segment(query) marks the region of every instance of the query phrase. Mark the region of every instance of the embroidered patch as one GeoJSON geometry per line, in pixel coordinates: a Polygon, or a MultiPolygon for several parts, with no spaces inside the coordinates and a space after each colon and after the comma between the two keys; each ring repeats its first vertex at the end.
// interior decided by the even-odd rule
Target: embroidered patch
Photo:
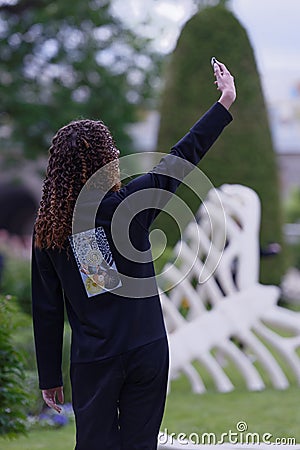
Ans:
{"type": "Polygon", "coordinates": [[[103,227],[100,227],[88,230],[70,236],[69,239],[78,267],[86,292],[89,297],[101,294],[116,289],[122,285],[118,271],[112,255],[110,247],[103,227]]]}

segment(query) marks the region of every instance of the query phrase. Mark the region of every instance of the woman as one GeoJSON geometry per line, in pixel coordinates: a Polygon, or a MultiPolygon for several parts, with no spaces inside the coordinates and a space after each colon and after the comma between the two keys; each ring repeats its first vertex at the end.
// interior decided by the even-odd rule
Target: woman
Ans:
{"type": "Polygon", "coordinates": [[[44,183],[43,194],[34,229],[32,261],[32,294],[34,329],[40,388],[46,404],[57,411],[61,410],[56,401],[63,403],[63,386],[61,370],[64,311],[65,306],[72,331],[71,367],[72,399],[76,422],[76,450],[153,450],[157,448],[157,437],[164,410],[168,370],[168,347],[149,243],[149,227],[170,196],[162,195],[173,193],[188,170],[183,164],[196,165],[208,150],[232,118],[228,110],[236,96],[233,78],[225,66],[218,62],[213,65],[217,87],[221,92],[221,98],[210,109],[173,148],[152,171],[136,178],[121,188],[118,162],[119,152],[107,127],[100,121],[82,120],[73,122],[60,129],[52,140],[46,179],[44,183]],[[132,247],[139,256],[131,258],[132,247]],[[125,233],[131,244],[126,244],[125,233]]]}

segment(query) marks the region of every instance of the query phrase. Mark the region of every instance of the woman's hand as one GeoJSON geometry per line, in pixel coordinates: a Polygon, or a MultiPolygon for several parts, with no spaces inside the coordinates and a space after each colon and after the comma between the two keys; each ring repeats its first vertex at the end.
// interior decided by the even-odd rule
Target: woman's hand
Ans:
{"type": "Polygon", "coordinates": [[[45,402],[50,408],[52,408],[59,413],[61,412],[62,408],[59,407],[56,402],[56,397],[60,403],[63,404],[64,402],[63,386],[62,386],[50,389],[42,390],[42,395],[45,402]]]}
{"type": "Polygon", "coordinates": [[[228,110],[236,98],[236,91],[235,87],[234,78],[224,64],[218,61],[216,61],[213,66],[214,70],[214,74],[216,78],[215,84],[216,84],[218,90],[221,91],[221,96],[219,102],[228,110]]]}

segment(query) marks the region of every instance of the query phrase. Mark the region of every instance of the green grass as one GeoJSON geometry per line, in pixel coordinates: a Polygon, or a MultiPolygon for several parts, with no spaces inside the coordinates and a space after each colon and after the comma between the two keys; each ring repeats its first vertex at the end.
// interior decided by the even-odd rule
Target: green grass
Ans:
{"type": "Polygon", "coordinates": [[[9,440],[0,438],[0,450],[70,450],[74,449],[74,433],[75,435],[74,423],[72,423],[60,429],[40,429],[32,431],[27,436],[23,436],[13,440],[9,440]]]}
{"type": "MultiPolygon", "coordinates": [[[[189,433],[214,433],[219,437],[230,430],[236,433],[236,424],[241,421],[245,421],[248,426],[248,432],[261,434],[271,433],[274,438],[291,437],[300,443],[300,428],[299,387],[293,385],[289,389],[282,391],[269,388],[261,392],[248,392],[245,388],[241,387],[230,393],[223,394],[213,391],[211,384],[207,393],[200,395],[192,394],[186,377],[181,377],[172,383],[172,388],[167,400],[166,410],[161,428],[163,432],[166,428],[169,433],[185,433],[188,437],[189,433]]],[[[64,428],[53,430],[38,429],[30,432],[27,437],[21,437],[11,441],[0,438],[0,450],[73,450],[75,430],[73,422],[64,428]]]]}
{"type": "Polygon", "coordinates": [[[215,433],[220,437],[222,433],[237,431],[236,424],[241,421],[247,422],[248,432],[261,434],[271,433],[274,438],[291,437],[295,438],[300,443],[300,430],[299,387],[293,386],[286,390],[281,391],[270,388],[260,392],[250,392],[243,388],[239,388],[232,392],[224,394],[211,391],[201,395],[193,394],[190,389],[187,380],[182,377],[172,383],[172,391],[168,397],[165,413],[161,429],[167,429],[169,434],[182,432],[188,435],[192,433],[215,433]]]}
{"type": "MultiPolygon", "coordinates": [[[[257,433],[261,436],[265,433],[270,433],[274,438],[295,438],[300,444],[300,426],[299,387],[295,376],[279,354],[266,343],[265,343],[285,373],[290,383],[290,387],[283,391],[276,390],[272,387],[268,375],[258,362],[253,363],[259,371],[267,387],[263,392],[249,392],[241,375],[233,364],[228,360],[224,369],[236,388],[233,392],[223,394],[217,392],[211,377],[204,368],[197,363],[194,364],[200,374],[207,389],[206,393],[201,395],[193,394],[189,383],[186,377],[182,376],[171,383],[171,390],[168,396],[166,408],[161,430],[176,434],[183,433],[189,436],[192,432],[199,436],[204,433],[215,433],[217,438],[221,437],[222,433],[236,432],[236,424],[241,421],[247,422],[249,433],[257,433]]],[[[75,441],[75,427],[73,422],[60,429],[47,429],[43,428],[31,430],[28,435],[12,440],[0,438],[0,450],[73,450],[75,441]]],[[[15,344],[26,339],[22,332],[15,344]]],[[[29,346],[25,348],[29,354],[32,351],[29,346]]],[[[20,322],[19,331],[23,329],[20,322]]]]}

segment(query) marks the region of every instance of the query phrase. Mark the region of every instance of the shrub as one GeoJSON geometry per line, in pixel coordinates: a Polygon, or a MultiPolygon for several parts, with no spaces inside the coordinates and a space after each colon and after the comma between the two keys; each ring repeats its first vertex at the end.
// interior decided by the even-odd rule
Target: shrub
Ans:
{"type": "Polygon", "coordinates": [[[286,203],[285,207],[286,217],[287,221],[291,223],[300,222],[300,190],[297,186],[297,188],[292,189],[286,203]]]}
{"type": "Polygon", "coordinates": [[[1,286],[1,292],[5,295],[9,294],[15,296],[22,310],[27,314],[31,314],[31,291],[30,268],[30,261],[25,259],[18,259],[14,257],[6,256],[4,262],[4,268],[1,286]]]}
{"type": "MultiPolygon", "coordinates": [[[[32,325],[31,308],[31,291],[30,268],[30,260],[24,259],[17,260],[16,258],[7,256],[5,260],[4,272],[2,281],[1,290],[4,295],[13,295],[14,301],[12,299],[10,307],[14,313],[12,317],[14,324],[11,339],[11,343],[19,355],[22,355],[23,373],[25,377],[26,390],[28,393],[29,400],[26,405],[26,412],[32,414],[39,414],[44,405],[38,385],[35,351],[32,325]]],[[[65,334],[63,352],[63,363],[62,367],[64,383],[65,402],[71,402],[71,389],[69,377],[70,345],[70,326],[66,321],[65,326],[65,334]]]]}
{"type": "MultiPolygon", "coordinates": [[[[15,349],[23,355],[24,367],[25,371],[26,389],[29,395],[29,401],[27,405],[27,412],[35,415],[39,414],[45,405],[43,401],[40,389],[38,387],[38,376],[36,362],[32,323],[32,318],[20,311],[16,308],[14,319],[16,325],[13,337],[13,344],[15,349]]],[[[64,339],[62,368],[64,383],[65,402],[71,402],[71,390],[69,374],[70,348],[70,337],[71,333],[69,324],[65,323],[64,339]]]]}
{"type": "Polygon", "coordinates": [[[22,359],[20,353],[16,351],[12,342],[12,334],[13,330],[12,319],[12,314],[13,310],[10,303],[11,299],[9,296],[6,297],[0,296],[0,321],[1,325],[0,330],[0,403],[1,407],[0,412],[0,434],[11,437],[19,433],[24,433],[26,430],[26,416],[25,412],[28,401],[28,396],[24,388],[24,371],[22,359]]]}
{"type": "MultiPolygon", "coordinates": [[[[167,151],[217,99],[210,59],[214,56],[228,64],[235,78],[238,92],[237,100],[232,108],[234,120],[229,129],[224,132],[210,153],[200,162],[200,167],[217,187],[224,183],[236,183],[248,186],[257,192],[262,202],[261,246],[265,247],[269,242],[279,242],[282,246],[282,217],[279,199],[279,183],[275,155],[272,144],[267,114],[259,77],[252,48],[245,30],[231,12],[225,8],[223,2],[216,6],[205,8],[188,22],[183,30],[166,72],[166,80],[161,106],[161,121],[158,139],[157,151],[167,151]]],[[[282,254],[273,258],[265,258],[261,265],[261,282],[279,284],[284,268],[282,254]]],[[[168,235],[168,245],[174,245],[179,237],[178,231],[167,215],[161,214],[158,218],[158,224],[168,235]]],[[[199,200],[182,185],[177,193],[189,205],[194,213],[199,207],[199,200]]]]}
{"type": "Polygon", "coordinates": [[[299,271],[300,269],[300,242],[297,243],[288,245],[289,253],[289,262],[290,266],[297,268],[299,271]]]}

